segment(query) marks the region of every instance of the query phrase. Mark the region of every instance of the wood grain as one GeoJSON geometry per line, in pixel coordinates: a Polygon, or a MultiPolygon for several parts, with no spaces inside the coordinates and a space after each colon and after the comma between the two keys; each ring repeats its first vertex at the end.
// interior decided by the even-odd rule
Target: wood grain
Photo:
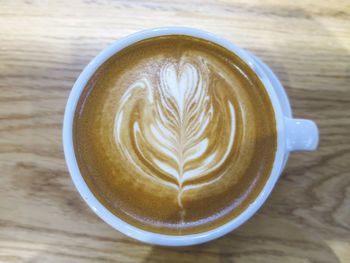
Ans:
{"type": "Polygon", "coordinates": [[[0,253],[0,262],[233,262],[343,262],[350,262],[350,36],[350,1],[305,0],[301,1],[190,0],[172,1],[168,0],[132,1],[83,0],[77,1],[0,1],[0,253]],[[166,248],[146,245],[128,238],[113,230],[94,215],[79,196],[72,184],[64,160],[61,139],[61,131],[64,108],[71,87],[84,66],[102,49],[121,37],[141,29],[167,25],[186,25],[214,32],[257,54],[273,68],[286,88],[291,100],[295,116],[314,119],[319,124],[321,135],[320,147],[316,153],[293,153],[277,186],[266,204],[248,223],[221,239],[199,246],[180,248],[166,248]]]}

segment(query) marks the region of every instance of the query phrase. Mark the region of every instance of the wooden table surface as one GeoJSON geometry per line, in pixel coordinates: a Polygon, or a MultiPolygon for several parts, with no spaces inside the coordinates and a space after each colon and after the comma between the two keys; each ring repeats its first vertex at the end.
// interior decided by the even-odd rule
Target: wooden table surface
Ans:
{"type": "Polygon", "coordinates": [[[350,263],[350,1],[311,0],[289,1],[271,0],[267,1],[191,0],[109,1],[105,0],[57,1],[0,1],[0,262],[212,262],[279,262],[343,262],[350,263]],[[65,164],[61,140],[61,132],[64,109],[71,87],[84,66],[102,49],[121,37],[142,29],[167,25],[186,25],[214,32],[255,53],[268,63],[280,78],[290,97],[295,116],[314,119],[320,127],[320,147],[315,153],[294,153],[273,193],[258,214],[240,228],[220,239],[203,245],[181,248],[167,248],[143,244],[124,236],[110,227],[93,214],[75,190],[65,164]]]}

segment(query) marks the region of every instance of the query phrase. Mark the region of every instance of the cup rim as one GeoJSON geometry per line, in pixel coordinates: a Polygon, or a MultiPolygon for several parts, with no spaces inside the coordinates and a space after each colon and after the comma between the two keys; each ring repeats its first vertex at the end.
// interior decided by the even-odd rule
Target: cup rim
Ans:
{"type": "Polygon", "coordinates": [[[218,238],[232,231],[241,225],[254,215],[266,200],[271,192],[279,177],[286,152],[284,125],[283,121],[284,117],[280,103],[276,93],[268,77],[264,71],[254,60],[248,53],[231,42],[223,38],[212,33],[197,29],[188,27],[162,27],[158,28],[153,28],[137,32],[118,40],[108,47],[103,50],[88,63],[77,79],[70,93],[65,109],[63,125],[63,146],[66,163],[73,182],[76,188],[85,201],[94,212],[104,221],[122,233],[137,240],[152,244],[167,246],[183,246],[199,244],[218,238]],[[222,46],[229,50],[238,56],[247,64],[248,64],[261,80],[268,94],[274,110],[276,123],[277,141],[277,148],[272,170],[270,175],[262,190],[253,202],[240,214],[228,222],[214,229],[196,234],[182,235],[167,235],[144,230],[130,224],[120,219],[101,204],[89,189],[80,172],[75,155],[72,132],[73,128],[73,123],[76,106],[82,92],[88,81],[102,64],[113,55],[128,46],[139,41],[149,38],[167,35],[184,35],[191,36],[207,40],[222,46]]]}

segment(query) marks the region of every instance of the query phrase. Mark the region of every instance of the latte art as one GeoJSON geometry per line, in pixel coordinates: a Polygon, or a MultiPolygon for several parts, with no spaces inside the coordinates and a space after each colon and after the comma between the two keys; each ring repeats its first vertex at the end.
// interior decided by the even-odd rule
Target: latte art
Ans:
{"type": "Polygon", "coordinates": [[[253,71],[238,57],[222,47],[204,40],[185,36],[165,36],[143,40],[124,49],[113,56],[100,67],[84,88],[78,103],[74,119],[73,138],[75,153],[80,172],[89,188],[103,206],[119,218],[136,227],[158,233],[173,235],[192,234],[210,230],[224,224],[238,215],[254,201],[268,179],[274,161],[277,141],[273,108],[263,85],[253,71]]]}
{"type": "Polygon", "coordinates": [[[222,103],[221,108],[214,108],[212,102],[214,93],[210,89],[208,68],[198,59],[195,64],[185,58],[181,58],[181,60],[164,63],[157,74],[158,80],[153,87],[151,80],[153,76],[145,76],[131,85],[122,97],[115,119],[114,128],[115,142],[131,165],[137,168],[141,176],[150,176],[156,178],[161,184],[175,188],[178,192],[178,203],[182,208],[181,195],[186,189],[203,187],[220,178],[220,173],[211,173],[223,164],[232,149],[235,130],[235,115],[233,103],[228,100],[222,103]],[[225,133],[221,142],[214,141],[215,137],[210,135],[215,132],[217,124],[225,126],[225,133]],[[133,117],[132,113],[141,105],[141,114],[133,117]],[[213,119],[217,119],[219,114],[225,122],[217,122],[212,126],[213,119]],[[152,166],[154,172],[146,168],[152,166]],[[208,147],[214,143],[216,147],[208,147]],[[133,127],[127,132],[123,132],[129,128],[133,127]]]}

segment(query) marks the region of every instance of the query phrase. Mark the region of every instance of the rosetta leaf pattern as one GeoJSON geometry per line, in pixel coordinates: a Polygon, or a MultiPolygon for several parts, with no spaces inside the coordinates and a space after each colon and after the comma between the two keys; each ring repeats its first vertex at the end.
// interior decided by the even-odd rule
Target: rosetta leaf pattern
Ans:
{"type": "Polygon", "coordinates": [[[213,100],[209,88],[210,81],[207,66],[187,61],[177,63],[170,62],[163,65],[158,72],[156,82],[151,82],[148,76],[144,76],[130,86],[123,96],[115,118],[115,141],[124,156],[140,173],[154,178],[176,188],[182,193],[183,185],[188,181],[192,181],[211,173],[223,163],[232,147],[234,138],[235,116],[233,105],[229,103],[222,105],[229,112],[231,121],[228,140],[227,149],[219,151],[217,147],[209,147],[211,141],[209,129],[214,119],[217,115],[213,105],[213,100]],[[142,118],[130,118],[133,109],[139,108],[141,104],[143,108],[142,118]],[[146,167],[150,168],[146,172],[146,167]]]}
{"type": "MultiPolygon", "coordinates": [[[[187,179],[191,179],[191,175],[186,170],[186,164],[191,160],[199,156],[205,151],[208,144],[207,138],[203,138],[202,136],[210,121],[210,112],[212,109],[207,94],[207,88],[206,81],[193,65],[188,63],[182,67],[182,71],[178,74],[174,64],[166,65],[160,73],[160,79],[158,87],[160,100],[156,101],[156,116],[154,124],[152,124],[152,130],[159,135],[160,143],[165,152],[169,154],[169,158],[173,159],[176,166],[172,167],[156,158],[155,162],[159,168],[173,176],[181,186],[187,174],[187,179]],[[201,106],[201,111],[198,110],[201,106]]],[[[196,175],[193,172],[192,176],[196,175]]]]}

